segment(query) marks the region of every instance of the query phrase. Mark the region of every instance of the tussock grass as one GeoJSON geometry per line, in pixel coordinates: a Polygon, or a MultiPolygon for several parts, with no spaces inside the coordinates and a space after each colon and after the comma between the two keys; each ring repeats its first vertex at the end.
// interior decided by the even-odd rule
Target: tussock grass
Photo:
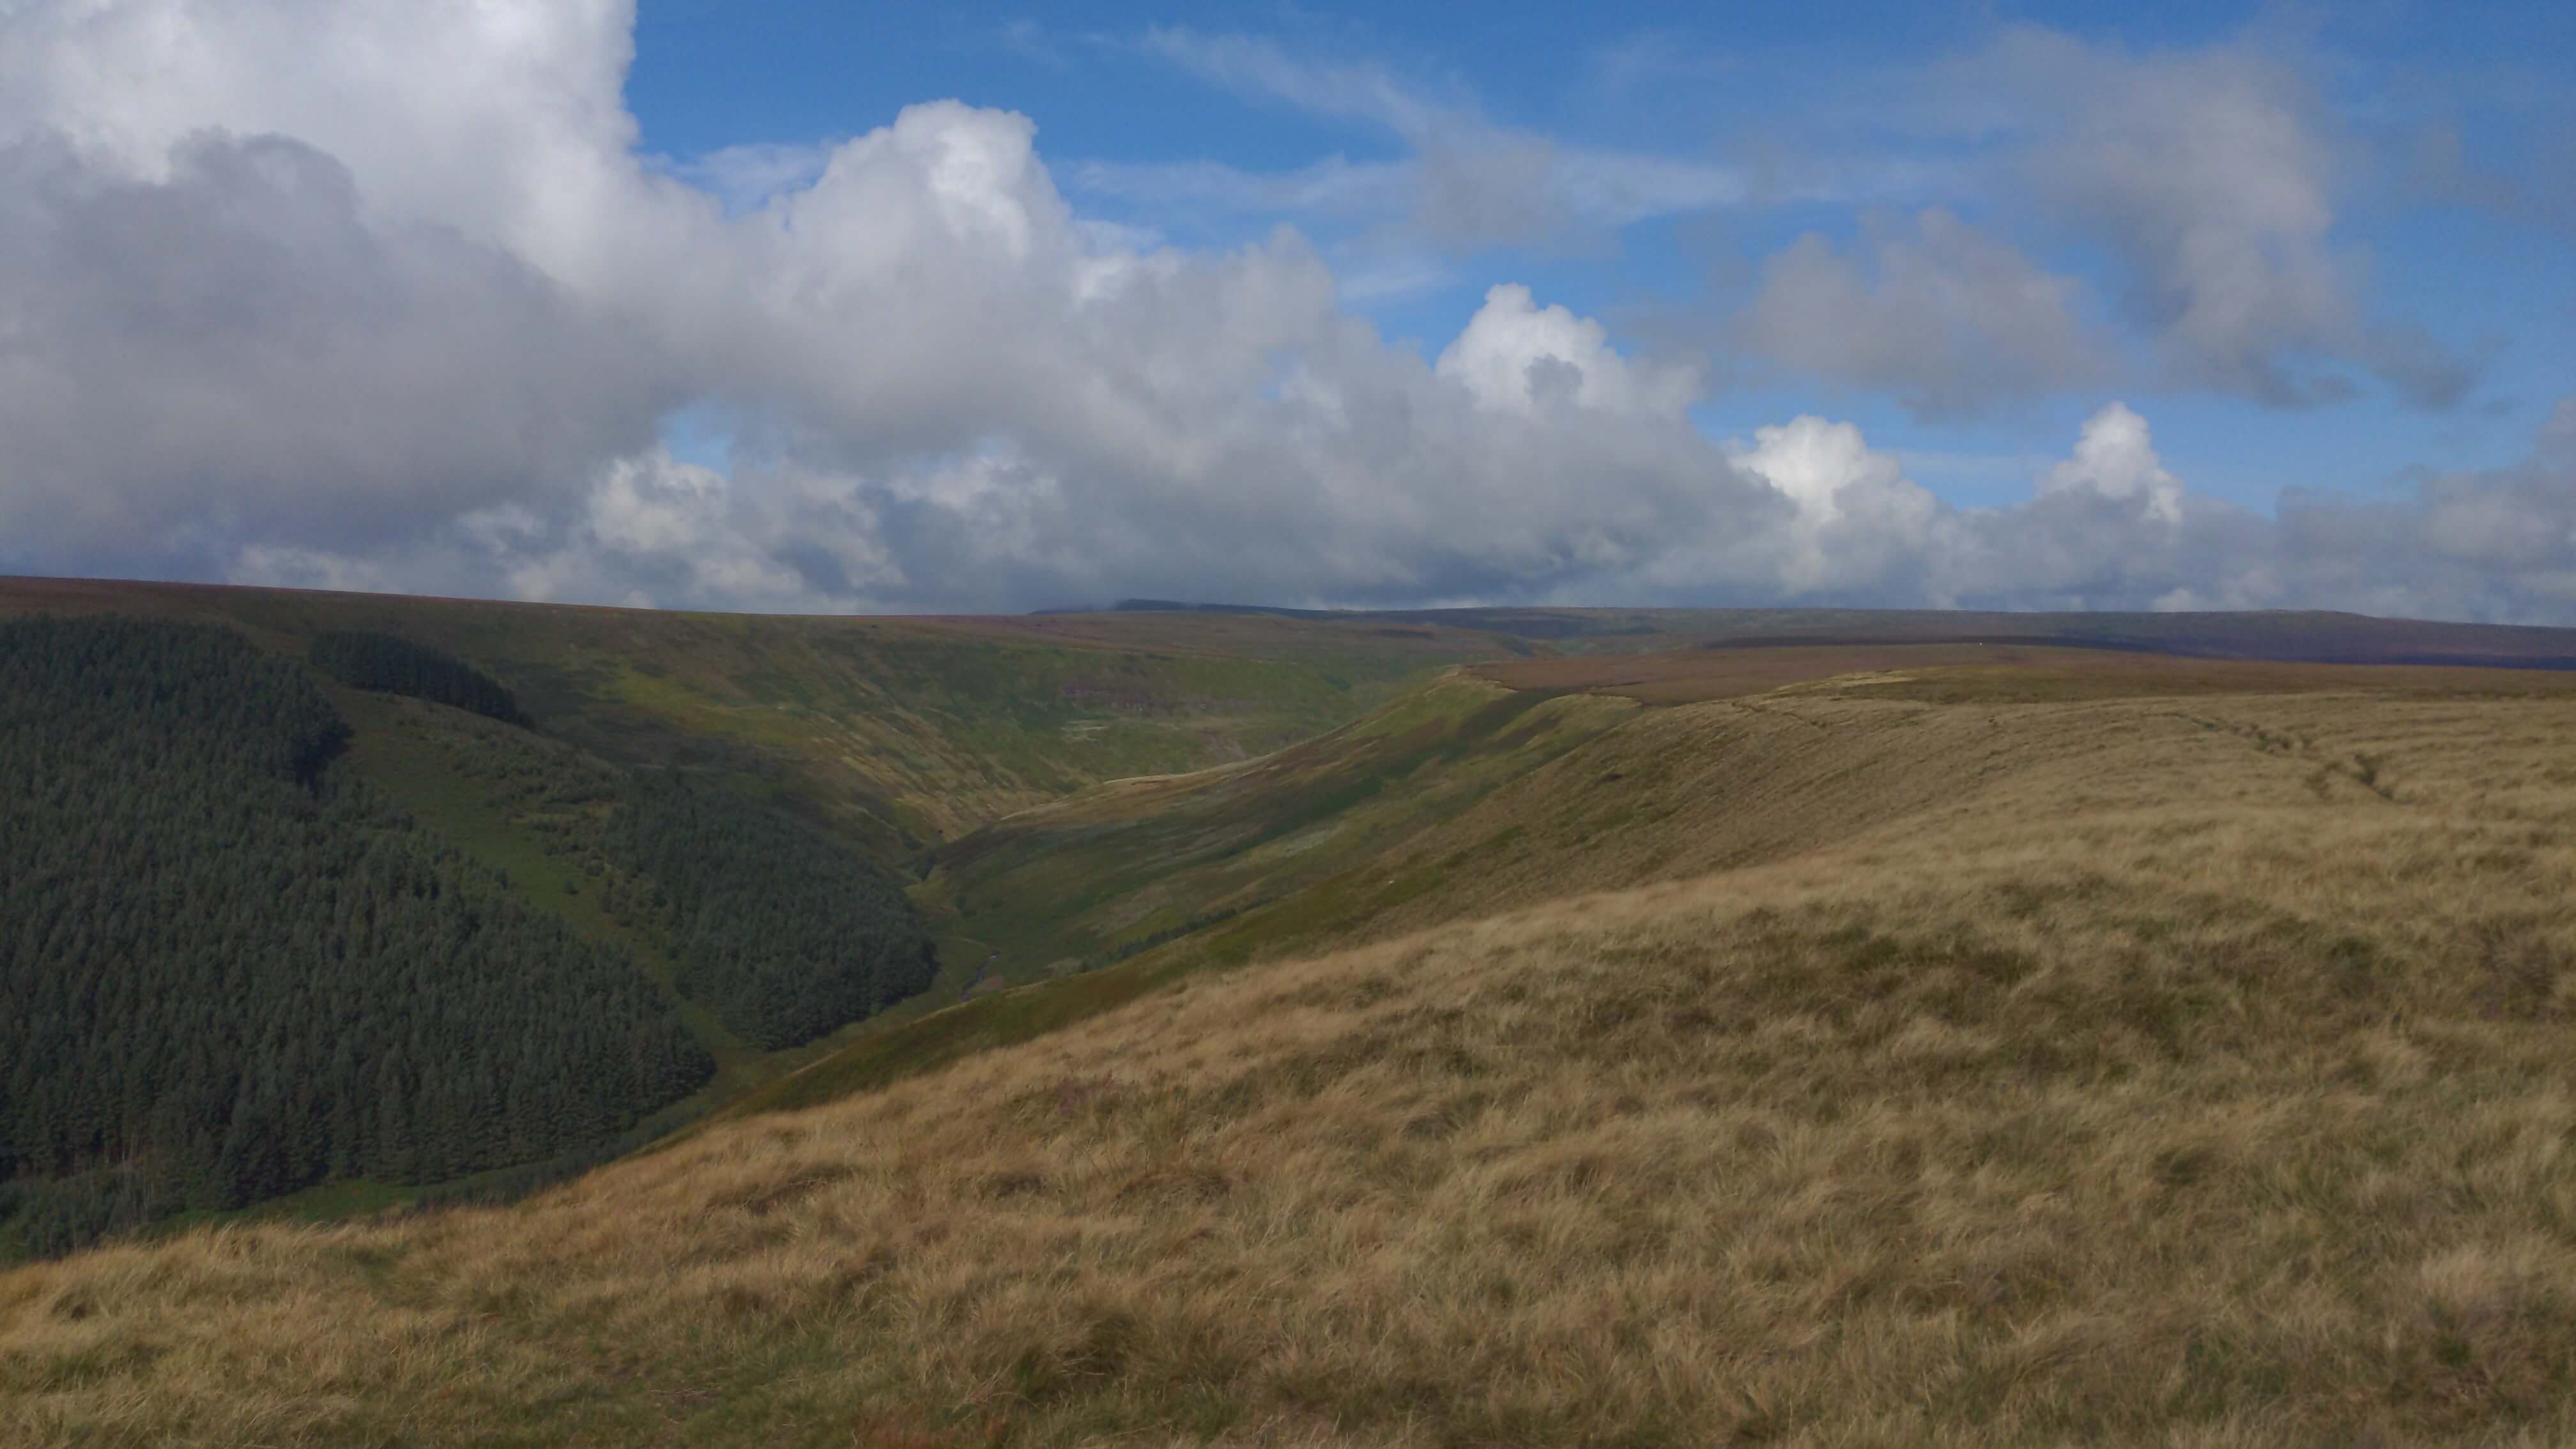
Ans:
{"type": "MultiPolygon", "coordinates": [[[[1807,787],[1825,824],[1708,874],[1562,898],[1311,958],[1200,976],[1041,1038],[815,1109],[733,1122],[520,1206],[324,1229],[231,1228],[0,1275],[0,1440],[38,1444],[660,1443],[2543,1444],[2576,1440],[2576,716],[2564,703],[2317,695],[1992,706],[1796,697],[1765,704],[1815,738],[1957,731],[1956,745],[1903,758],[1935,783],[1875,812],[1862,748],[1807,787]]],[[[1682,813],[1652,829],[1726,855],[1727,810],[1689,814],[1690,776],[1659,785],[1682,813]]],[[[1668,712],[1674,729],[1722,727],[1716,703],[1668,712]]]]}

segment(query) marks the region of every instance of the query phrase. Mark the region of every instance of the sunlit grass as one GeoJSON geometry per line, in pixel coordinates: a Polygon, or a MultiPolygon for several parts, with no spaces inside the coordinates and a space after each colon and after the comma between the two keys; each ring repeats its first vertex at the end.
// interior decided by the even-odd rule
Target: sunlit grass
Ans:
{"type": "Polygon", "coordinates": [[[735,1119],[519,1207],[327,1229],[240,1227],[0,1275],[0,1439],[33,1444],[718,1443],[2544,1444],[2576,1437],[2576,839],[2576,715],[2566,703],[2305,695],[1985,705],[1824,697],[1666,709],[1601,740],[1646,776],[1653,822],[1567,826],[1614,756],[1568,756],[1545,791],[1498,795],[1442,828],[1506,843],[1404,907],[1467,913],[1453,925],[1215,973],[1182,951],[951,1008],[774,1088],[807,1110],[735,1119]]]}

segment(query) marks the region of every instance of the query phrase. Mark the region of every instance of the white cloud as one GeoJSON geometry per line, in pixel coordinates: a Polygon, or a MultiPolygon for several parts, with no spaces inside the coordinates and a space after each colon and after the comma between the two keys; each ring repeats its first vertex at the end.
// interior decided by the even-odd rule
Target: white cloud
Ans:
{"type": "Polygon", "coordinates": [[[1758,428],[1752,446],[1737,445],[1729,450],[1737,464],[1785,495],[1796,507],[1796,520],[1785,529],[1778,580],[1791,595],[1871,590],[1899,582],[1890,576],[1912,574],[1916,558],[1941,550],[1947,525],[1937,499],[1905,477],[1897,458],[1869,449],[1859,427],[1802,415],[1783,425],[1758,428]]]}
{"type": "Polygon", "coordinates": [[[0,140],[0,488],[0,516],[19,547],[66,559],[220,558],[227,538],[368,545],[411,537],[461,512],[507,499],[566,495],[596,459],[649,440],[657,415],[685,398],[677,373],[628,319],[591,309],[520,259],[430,223],[368,223],[353,179],[338,163],[295,140],[201,133],[174,145],[153,180],[99,167],[51,135],[0,140]]]}
{"type": "Polygon", "coordinates": [[[1561,305],[1537,306],[1527,286],[1501,283],[1489,289],[1482,306],[1437,361],[1436,373],[1464,384],[1482,406],[1528,414],[1565,402],[1605,411],[1679,417],[1697,397],[1697,380],[1685,370],[1629,362],[1608,346],[1606,328],[1592,319],[1580,318],[1561,305]]]}
{"type": "MultiPolygon", "coordinates": [[[[2515,618],[2576,612],[2576,447],[2546,440],[2522,468],[2436,479],[2404,505],[2287,499],[2279,523],[2194,496],[2166,469],[2136,413],[2106,408],[2026,504],[1988,511],[1946,508],[1847,425],[1803,417],[1730,449],[1693,426],[1693,373],[1622,353],[1603,324],[1507,283],[1430,362],[1352,318],[1326,258],[1292,229],[1228,250],[1181,250],[1083,218],[1059,190],[1027,117],[943,101],[912,107],[727,203],[641,156],[618,97],[631,17],[621,4],[66,0],[0,9],[0,539],[28,566],[726,607],[1007,609],[1136,595],[1358,603],[1480,598],[2091,604],[2315,602],[2515,618]],[[728,473],[674,460],[655,443],[657,419],[688,404],[740,421],[728,473]]],[[[1413,114],[1357,77],[1315,102],[1413,114]]]]}
{"type": "Polygon", "coordinates": [[[2148,517],[2171,524],[2180,522],[2183,484],[2161,466],[2146,420],[2122,403],[2114,401],[2083,423],[2074,456],[2052,468],[2041,484],[2042,495],[2087,491],[2109,499],[2144,501],[2148,517]]]}
{"type": "Polygon", "coordinates": [[[830,159],[834,145],[819,143],[792,144],[759,143],[730,146],[686,159],[657,161],[654,168],[718,197],[729,215],[749,210],[789,192],[812,186],[830,159]]]}
{"type": "Polygon", "coordinates": [[[1756,429],[1754,447],[1737,449],[1737,461],[1795,502],[1802,517],[1819,524],[1831,524],[1844,518],[1843,493],[1856,487],[1874,495],[1885,495],[1905,486],[1901,466],[1894,457],[1870,450],[1857,426],[1802,415],[1787,424],[1756,429]]]}
{"type": "Polygon", "coordinates": [[[31,0],[0,15],[0,135],[51,129],[96,163],[154,181],[168,175],[173,148],[200,130],[289,136],[333,157],[353,171],[368,202],[389,214],[433,218],[478,240],[503,244],[560,281],[580,288],[642,186],[629,154],[637,130],[621,99],[633,25],[632,0],[426,5],[393,0],[31,0]]]}

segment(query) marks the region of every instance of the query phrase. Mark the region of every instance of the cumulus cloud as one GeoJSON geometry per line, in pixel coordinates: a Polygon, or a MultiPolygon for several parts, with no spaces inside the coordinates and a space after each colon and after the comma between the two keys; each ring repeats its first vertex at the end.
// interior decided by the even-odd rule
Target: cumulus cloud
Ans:
{"type": "Polygon", "coordinates": [[[2141,499],[2149,517],[2168,523],[2180,522],[2183,485],[2161,466],[2146,420],[2122,403],[2114,401],[2090,418],[2082,427],[2073,457],[2054,466],[2041,482],[2041,495],[2089,492],[2114,500],[2141,499]]]}
{"type": "Polygon", "coordinates": [[[205,132],[179,142],[151,180],[92,165],[56,135],[0,143],[0,319],[0,514],[18,547],[65,560],[111,561],[221,548],[225,536],[363,546],[398,541],[480,506],[575,487],[594,461],[648,443],[657,415],[683,396],[627,324],[577,304],[554,282],[509,255],[429,224],[367,225],[351,177],[339,163],[296,140],[205,132]]]}
{"type": "Polygon", "coordinates": [[[1529,414],[1564,402],[1605,411],[1678,417],[1699,395],[1697,379],[1683,369],[1628,362],[1608,345],[1606,329],[1597,321],[1578,317],[1562,305],[1537,306],[1527,286],[1502,283],[1490,289],[1481,308],[1438,359],[1436,374],[1462,383],[1484,407],[1529,414]]]}
{"type": "Polygon", "coordinates": [[[1925,561],[1949,547],[1952,526],[1946,511],[1929,492],[1905,477],[1897,459],[1869,448],[1859,427],[1804,415],[1785,424],[1756,429],[1752,444],[1730,448],[1734,462],[1784,495],[1797,509],[1782,538],[1777,578],[1791,597],[1821,593],[1905,597],[1935,586],[1924,570],[1925,561]]]}
{"type": "Polygon", "coordinates": [[[2081,288],[2072,278],[2046,273],[2017,250],[1935,207],[1902,224],[1872,216],[1849,254],[1811,233],[1767,262],[1759,292],[1737,323],[1735,339],[1756,354],[1843,385],[1888,392],[1920,416],[1974,414],[1999,400],[2097,385],[2111,369],[2107,343],[2081,317],[2081,288]]]}
{"type": "MultiPolygon", "coordinates": [[[[23,566],[706,607],[1015,609],[1131,594],[1351,604],[1490,599],[2079,605],[2342,603],[2503,619],[2576,612],[2573,413],[2517,469],[2429,480],[2414,500],[2366,506],[2294,496],[2274,519],[2192,495],[2127,407],[2105,407],[2018,506],[1964,511],[1935,499],[1850,425],[1805,416],[1728,445],[1700,431],[1695,373],[1624,352],[1600,322],[1508,283],[1431,359],[1345,313],[1346,290],[1310,242],[1287,228],[1228,250],[1183,250],[1092,222],[1061,193],[1028,117],[943,101],[803,156],[732,158],[741,186],[641,156],[618,97],[632,13],[616,2],[421,6],[386,0],[58,0],[0,10],[0,521],[0,542],[23,566]],[[736,420],[724,468],[670,456],[656,423],[683,406],[736,420]]],[[[1934,330],[1966,326],[1967,303],[1874,255],[1870,294],[1934,330]]],[[[1899,238],[2009,293],[2019,272],[1928,218],[1899,238]]],[[[2053,336],[2040,303],[1997,337],[2053,336]]]]}
{"type": "MultiPolygon", "coordinates": [[[[1979,608],[2241,609],[2297,606],[2510,623],[2565,622],[2576,615],[2576,397],[2558,403],[2523,461],[2503,469],[2431,475],[2406,498],[2377,501],[2291,490],[2272,517],[2194,493],[2161,460],[2146,419],[2120,402],[2107,403],[2082,424],[2070,455],[2037,475],[2029,500],[2003,508],[1951,509],[1905,479],[1895,458],[1871,449],[1856,428],[1811,417],[1756,431],[1754,443],[1734,446],[1736,460],[1797,503],[1796,521],[1770,544],[1782,591],[1822,602],[1917,602],[1979,608]]],[[[1702,560],[1686,546],[1658,563],[1656,578],[1687,586],[1702,560]]]]}
{"type": "MultiPolygon", "coordinates": [[[[2209,607],[2247,607],[2271,601],[2246,592],[2260,583],[2268,537],[2264,519],[2223,503],[2192,497],[2158,465],[2145,422],[2121,404],[2108,404],[2085,423],[2072,456],[2035,478],[2030,500],[2009,507],[1952,508],[1906,477],[1898,458],[1872,448],[1854,425],[1808,416],[1756,431],[1751,442],[1730,445],[1733,459],[1795,503],[1796,513],[1770,547],[1778,591],[1801,601],[1838,604],[1926,603],[1941,607],[2130,609],[2174,606],[2192,596],[2226,600],[2209,607]]],[[[1687,585],[1703,561],[1682,549],[1658,573],[1671,584],[1687,585]]]]}
{"type": "Polygon", "coordinates": [[[385,0],[29,0],[0,11],[0,135],[53,132],[84,156],[148,180],[168,175],[176,145],[202,130],[291,137],[337,160],[357,177],[366,203],[379,213],[432,219],[474,239],[504,246],[563,283],[585,285],[631,215],[641,176],[630,155],[637,130],[621,99],[633,28],[633,0],[557,0],[547,4],[411,5],[385,0]]]}
{"type": "MultiPolygon", "coordinates": [[[[76,156],[113,191],[202,191],[192,113],[302,167],[331,201],[289,250],[254,252],[339,299],[308,317],[226,277],[208,284],[240,306],[238,336],[211,331],[167,366],[239,427],[176,429],[193,447],[113,466],[110,416],[57,421],[59,478],[12,466],[5,487],[13,517],[89,493],[126,511],[49,553],[70,563],[169,553],[164,569],[680,603],[1013,608],[1131,591],[1391,600],[1492,592],[1626,567],[1668,537],[1763,514],[1773,500],[1688,426],[1689,378],[1622,359],[1598,324],[1518,294],[1462,339],[1458,366],[1517,356],[1518,410],[1398,349],[1340,311],[1335,278],[1294,232],[1222,253],[1143,248],[1074,216],[1017,115],[937,101],[827,150],[810,181],[733,209],[632,153],[632,125],[604,106],[626,43],[614,8],[478,7],[226,5],[139,0],[88,26],[42,6],[0,46],[53,102],[21,116],[13,143],[76,156]],[[658,456],[648,439],[654,414],[698,398],[742,418],[738,465],[721,477],[658,456]],[[453,254],[490,297],[325,263],[326,242],[357,258],[453,254]],[[302,21],[321,27],[312,54],[379,85],[311,75],[283,47],[302,21]],[[370,68],[407,49],[447,65],[435,84],[380,77],[370,68]],[[146,97],[95,80],[167,63],[171,79],[146,97]],[[294,78],[273,96],[231,82],[273,70],[294,78]],[[423,404],[388,420],[348,392],[423,404]],[[268,377],[237,359],[262,352],[295,363],[268,377]]],[[[83,328],[109,340],[132,331],[120,309],[162,304],[169,289],[141,276],[65,290],[54,272],[15,265],[9,283],[64,309],[15,373],[30,417],[65,374],[50,358],[83,328]]],[[[280,200],[234,177],[203,205],[120,222],[129,242],[185,258],[221,249],[236,218],[281,216],[280,200]]],[[[159,406],[148,378],[95,388],[99,409],[127,413],[159,406]]],[[[23,230],[51,236],[60,205],[23,230]]]]}

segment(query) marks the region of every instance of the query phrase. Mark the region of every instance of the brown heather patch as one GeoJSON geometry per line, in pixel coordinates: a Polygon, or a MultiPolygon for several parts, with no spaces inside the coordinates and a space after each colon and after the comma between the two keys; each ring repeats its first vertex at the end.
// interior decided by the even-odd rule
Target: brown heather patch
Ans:
{"type": "MultiPolygon", "coordinates": [[[[1044,1038],[813,1111],[736,1121],[523,1206],[332,1229],[247,1228],[111,1250],[0,1275],[0,1442],[46,1444],[2063,1444],[2549,1444],[2576,1441],[2576,766],[2576,716],[2565,703],[2317,695],[1994,706],[1787,698],[1760,738],[1861,740],[1802,765],[1746,748],[1733,795],[1712,774],[1665,778],[1650,846],[1741,864],[1185,983],[1044,1038]],[[1791,830],[1802,797],[1825,826],[1791,830]]],[[[1572,881],[1637,866],[1609,828],[1558,860],[1572,881]]],[[[1723,702],[1665,712],[1671,731],[1730,729],[1723,702]]]]}
{"type": "Polygon", "coordinates": [[[1667,705],[1737,698],[1825,685],[1946,703],[2367,691],[2412,696],[2475,695],[2576,699],[2576,679],[2563,671],[2385,664],[2313,664],[2251,659],[2215,659],[2025,643],[1889,642],[1690,649],[1659,653],[1536,658],[1475,665],[1471,672],[1514,689],[1586,692],[1667,705]]]}

